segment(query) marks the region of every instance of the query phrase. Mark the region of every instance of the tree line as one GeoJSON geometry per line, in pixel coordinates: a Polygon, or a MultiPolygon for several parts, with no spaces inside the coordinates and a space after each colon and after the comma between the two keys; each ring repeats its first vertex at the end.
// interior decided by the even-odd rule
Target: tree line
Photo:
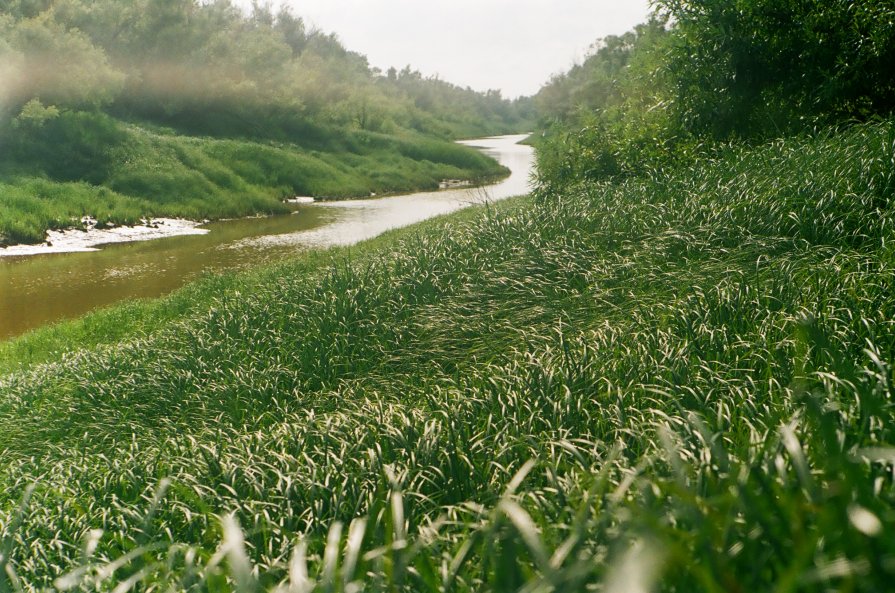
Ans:
{"type": "Polygon", "coordinates": [[[335,126],[389,133],[405,129],[446,138],[475,132],[490,133],[517,128],[522,122],[521,105],[504,99],[496,92],[478,92],[424,76],[408,68],[383,73],[370,66],[365,56],[345,49],[336,36],[311,27],[285,7],[275,11],[267,4],[255,3],[247,14],[228,0],[8,0],[0,18],[0,126],[8,137],[18,127],[40,127],[68,112],[105,113],[114,117],[152,122],[194,134],[287,138],[313,134],[316,126],[335,126]]]}
{"type": "Polygon", "coordinates": [[[891,114],[895,106],[895,78],[891,75],[895,57],[895,3],[891,0],[736,0],[659,0],[650,21],[623,35],[598,40],[587,60],[548,82],[534,98],[543,127],[551,130],[541,149],[542,178],[546,181],[585,178],[597,179],[641,173],[653,166],[672,162],[715,142],[753,142],[891,114]]]}
{"type": "Polygon", "coordinates": [[[86,214],[106,224],[131,224],[146,216],[179,216],[197,219],[283,212],[282,196],[294,195],[342,197],[433,188],[444,178],[483,179],[502,174],[502,168],[490,159],[450,140],[516,131],[530,127],[530,102],[505,100],[497,91],[479,92],[424,75],[408,67],[382,72],[370,66],[366,57],[346,49],[335,35],[318,30],[285,7],[277,10],[258,2],[245,11],[228,0],[0,0],[0,245],[44,241],[46,229],[77,226],[86,214]]]}

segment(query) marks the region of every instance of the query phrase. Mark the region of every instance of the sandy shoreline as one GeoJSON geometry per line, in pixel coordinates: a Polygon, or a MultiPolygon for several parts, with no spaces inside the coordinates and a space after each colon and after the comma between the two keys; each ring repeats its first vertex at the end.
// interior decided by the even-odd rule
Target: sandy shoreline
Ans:
{"type": "Polygon", "coordinates": [[[45,243],[32,245],[15,245],[4,248],[0,247],[0,258],[7,257],[97,251],[99,246],[107,244],[141,241],[184,235],[206,235],[210,230],[198,228],[203,222],[183,219],[161,218],[153,218],[135,226],[117,226],[109,228],[96,228],[95,220],[85,219],[86,229],[51,230],[47,232],[47,239],[45,243]]]}

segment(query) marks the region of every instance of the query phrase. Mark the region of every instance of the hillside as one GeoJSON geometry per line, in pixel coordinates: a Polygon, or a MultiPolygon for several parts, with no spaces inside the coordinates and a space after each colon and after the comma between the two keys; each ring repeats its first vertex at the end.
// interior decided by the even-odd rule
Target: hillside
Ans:
{"type": "Polygon", "coordinates": [[[454,138],[513,132],[531,125],[521,103],[503,100],[497,92],[474,92],[407,69],[382,73],[369,67],[365,57],[344,48],[335,36],[309,27],[285,8],[276,14],[260,3],[247,15],[227,2],[138,0],[123,5],[116,1],[43,0],[11,2],[0,18],[0,244],[43,241],[45,229],[78,225],[82,216],[91,215],[102,223],[133,223],[145,216],[216,218],[285,211],[280,199],[297,195],[340,197],[433,188],[444,178],[483,180],[506,173],[497,164],[467,148],[451,145],[454,138]]]}
{"type": "MultiPolygon", "coordinates": [[[[596,46],[594,56],[542,89],[536,190],[530,195],[478,206],[345,249],[319,251],[249,273],[206,278],[162,300],[128,303],[0,344],[0,593],[8,591],[421,592],[874,592],[891,590],[895,572],[895,375],[895,90],[887,69],[895,44],[893,3],[668,0],[652,22],[596,46]]],[[[234,154],[245,139],[216,137],[189,154],[209,168],[216,154],[234,154]]],[[[334,127],[323,136],[347,143],[364,137],[401,153],[392,134],[334,127]]],[[[147,142],[169,142],[158,121],[147,142]]]]}
{"type": "Polygon", "coordinates": [[[895,263],[891,247],[892,121],[840,134],[776,142],[756,149],[731,149],[670,176],[608,184],[586,184],[410,229],[319,268],[296,262],[220,285],[175,325],[1,380],[0,421],[5,542],[13,543],[8,560],[28,587],[40,587],[79,565],[68,581],[89,588],[130,578],[164,586],[220,589],[229,573],[238,590],[302,584],[305,557],[322,591],[333,580],[412,590],[511,590],[527,581],[572,590],[622,577],[611,568],[625,562],[662,582],[663,590],[761,589],[770,582],[792,582],[790,589],[882,590],[891,577],[892,540],[881,536],[895,525],[889,468],[893,421],[891,404],[895,263]],[[38,479],[20,521],[8,521],[27,485],[38,479]],[[93,541],[85,558],[79,541],[93,541]]]}

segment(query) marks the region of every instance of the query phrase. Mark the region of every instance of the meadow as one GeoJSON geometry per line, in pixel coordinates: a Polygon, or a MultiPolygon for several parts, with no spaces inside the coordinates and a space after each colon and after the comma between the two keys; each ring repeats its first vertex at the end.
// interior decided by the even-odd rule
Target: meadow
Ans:
{"type": "Polygon", "coordinates": [[[3,346],[5,373],[0,386],[0,590],[293,591],[883,591],[895,575],[895,448],[892,365],[895,355],[894,122],[882,121],[748,146],[714,146],[689,164],[625,180],[541,187],[534,195],[471,210],[321,257],[322,265],[294,262],[185,289],[178,314],[165,317],[158,302],[127,305],[138,318],[161,319],[105,340],[90,333],[81,350],[51,353],[78,333],[52,327],[3,346]]]}

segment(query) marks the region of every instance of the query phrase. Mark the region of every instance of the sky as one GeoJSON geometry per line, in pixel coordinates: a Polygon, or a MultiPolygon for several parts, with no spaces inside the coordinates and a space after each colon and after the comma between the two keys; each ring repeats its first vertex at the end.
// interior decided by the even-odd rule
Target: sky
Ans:
{"type": "MultiPolygon", "coordinates": [[[[336,33],[347,49],[366,55],[371,65],[385,71],[390,65],[400,69],[407,65],[427,76],[437,76],[442,80],[481,91],[498,88],[508,98],[534,94],[551,76],[565,71],[585,58],[589,48],[598,38],[626,32],[649,17],[649,0],[275,0],[272,5],[288,4],[294,13],[328,33],[336,33]]],[[[250,5],[252,0],[242,0],[239,4],[250,5]]]]}

